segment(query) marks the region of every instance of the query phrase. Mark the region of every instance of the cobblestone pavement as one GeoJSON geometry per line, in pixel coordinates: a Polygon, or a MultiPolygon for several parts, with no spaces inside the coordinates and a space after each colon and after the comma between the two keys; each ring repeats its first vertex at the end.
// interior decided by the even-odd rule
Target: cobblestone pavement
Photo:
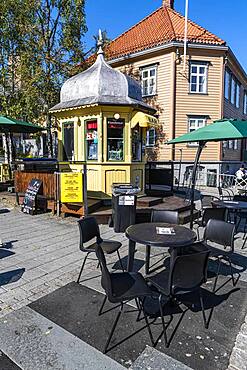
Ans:
{"type": "MultiPolygon", "coordinates": [[[[0,318],[11,312],[20,308],[68,283],[77,279],[83,256],[78,247],[79,236],[76,218],[59,219],[48,214],[31,216],[21,213],[18,208],[8,209],[2,206],[0,210],[0,239],[1,243],[0,256],[1,262],[0,285],[0,318]]],[[[247,315],[238,336],[230,359],[229,370],[237,369],[242,370],[247,369],[247,315]]],[[[95,259],[88,259],[85,267],[84,284],[97,290],[101,290],[99,279],[94,279],[99,273],[95,259]]],[[[121,255],[125,264],[127,263],[128,241],[124,234],[116,234],[106,225],[101,225],[100,229],[103,238],[117,239],[122,242],[121,255]]],[[[242,235],[238,234],[236,242],[236,252],[247,257],[247,249],[241,251],[242,235]]],[[[144,248],[139,248],[135,256],[139,262],[144,260],[144,248]]],[[[241,280],[247,281],[247,270],[241,274],[241,280]]],[[[116,256],[112,255],[109,260],[113,265],[116,261],[116,256]]]]}

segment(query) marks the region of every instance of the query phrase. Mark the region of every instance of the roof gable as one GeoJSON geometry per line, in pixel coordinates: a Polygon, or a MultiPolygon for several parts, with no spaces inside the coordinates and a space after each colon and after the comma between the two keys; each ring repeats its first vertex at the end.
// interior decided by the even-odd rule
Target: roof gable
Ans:
{"type": "MultiPolygon", "coordinates": [[[[184,27],[185,17],[169,7],[162,6],[125,32],[108,44],[105,51],[108,59],[113,59],[147,49],[174,41],[183,41],[184,37],[184,27]]],[[[224,45],[227,43],[204,28],[189,20],[188,21],[188,41],[194,43],[216,45],[224,45]]]]}

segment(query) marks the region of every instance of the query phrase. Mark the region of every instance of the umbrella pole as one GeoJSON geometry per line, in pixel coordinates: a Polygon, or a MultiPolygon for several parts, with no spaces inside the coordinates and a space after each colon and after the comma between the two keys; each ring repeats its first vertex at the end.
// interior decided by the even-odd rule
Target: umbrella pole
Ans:
{"type": "Polygon", "coordinates": [[[11,168],[10,159],[10,150],[9,146],[10,142],[10,136],[8,132],[6,131],[2,133],[6,134],[5,135],[6,141],[7,161],[8,166],[9,180],[11,180],[12,176],[11,168]]]}
{"type": "Polygon", "coordinates": [[[194,210],[194,206],[195,190],[196,180],[197,168],[201,153],[204,147],[205,147],[206,141],[200,141],[199,144],[197,151],[195,160],[192,172],[191,187],[191,197],[190,216],[190,229],[193,229],[193,224],[194,210]]]}

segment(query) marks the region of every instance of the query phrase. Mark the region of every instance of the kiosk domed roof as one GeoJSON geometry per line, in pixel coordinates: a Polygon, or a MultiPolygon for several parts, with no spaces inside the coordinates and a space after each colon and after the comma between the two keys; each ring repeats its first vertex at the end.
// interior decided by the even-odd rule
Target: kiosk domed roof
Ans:
{"type": "Polygon", "coordinates": [[[151,107],[145,104],[142,100],[142,93],[140,84],[132,78],[114,69],[106,63],[101,45],[100,43],[97,60],[90,68],[68,79],[62,86],[60,96],[60,103],[51,108],[51,111],[94,104],[121,105],[139,105],[154,111],[151,107]]]}

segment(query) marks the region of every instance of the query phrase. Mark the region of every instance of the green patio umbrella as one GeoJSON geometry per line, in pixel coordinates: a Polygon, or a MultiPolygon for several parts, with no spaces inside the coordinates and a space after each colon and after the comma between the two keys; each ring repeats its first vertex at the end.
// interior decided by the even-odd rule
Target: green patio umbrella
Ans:
{"type": "Polygon", "coordinates": [[[0,116],[0,132],[7,133],[35,133],[41,131],[46,129],[35,124],[28,122],[22,121],[15,119],[3,116],[0,116]]]}
{"type": "MultiPolygon", "coordinates": [[[[18,120],[13,118],[2,116],[0,116],[0,132],[5,134],[14,133],[35,133],[41,131],[46,129],[42,127],[32,123],[18,120]]],[[[10,155],[9,151],[9,147],[7,144],[7,157],[9,168],[9,175],[11,178],[10,159],[9,161],[10,155]]]]}
{"type": "Polygon", "coordinates": [[[176,144],[190,142],[197,142],[199,143],[194,164],[192,173],[191,188],[191,210],[190,227],[193,228],[193,221],[194,199],[194,194],[196,182],[196,176],[197,168],[201,153],[204,147],[208,141],[220,141],[247,138],[247,120],[227,119],[221,119],[223,120],[218,120],[209,125],[205,126],[194,131],[183,135],[176,138],[168,142],[168,144],[176,144]]]}

